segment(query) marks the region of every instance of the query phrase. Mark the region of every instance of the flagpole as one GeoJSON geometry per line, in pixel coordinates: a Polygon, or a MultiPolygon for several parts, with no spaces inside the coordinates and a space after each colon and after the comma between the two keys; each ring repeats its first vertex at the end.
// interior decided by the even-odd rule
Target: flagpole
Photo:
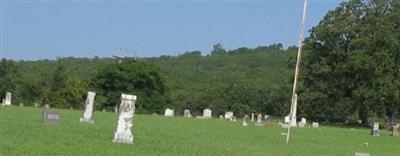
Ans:
{"type": "Polygon", "coordinates": [[[292,96],[290,112],[289,117],[290,117],[289,122],[286,138],[286,142],[288,145],[290,137],[291,124],[293,119],[292,115],[296,114],[297,113],[293,111],[298,111],[293,109],[296,108],[297,108],[297,99],[295,96],[296,96],[297,84],[299,71],[299,67],[301,59],[301,55],[302,51],[304,36],[304,25],[306,13],[307,5],[308,0],[304,0],[303,13],[301,27],[301,31],[299,39],[297,56],[296,65],[294,76],[294,81],[293,85],[292,96]]]}

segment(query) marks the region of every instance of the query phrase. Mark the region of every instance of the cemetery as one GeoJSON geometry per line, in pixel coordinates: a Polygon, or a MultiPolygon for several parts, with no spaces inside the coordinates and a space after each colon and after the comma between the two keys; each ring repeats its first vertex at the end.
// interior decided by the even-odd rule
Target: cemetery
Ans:
{"type": "MultiPolygon", "coordinates": [[[[116,17],[96,15],[111,20],[93,24],[89,15],[73,12],[83,17],[74,17],[72,22],[57,13],[63,11],[66,2],[40,3],[45,13],[27,12],[29,5],[12,1],[0,2],[2,12],[4,7],[10,15],[0,15],[5,17],[5,34],[1,33],[2,39],[10,34],[24,32],[19,35],[11,35],[13,39],[0,43],[0,156],[64,155],[72,156],[113,155],[157,156],[350,156],[400,156],[400,1],[387,0],[313,1],[312,13],[322,17],[311,16],[312,20],[308,20],[309,0],[299,2],[252,1],[209,1],[167,1],[170,10],[162,7],[149,11],[136,17],[132,8],[112,10],[112,6],[125,6],[143,7],[166,5],[162,2],[117,1],[100,6],[110,9],[109,14],[122,13],[116,17]],[[80,44],[87,45],[79,38],[92,37],[84,41],[96,40],[96,48],[105,48],[111,44],[118,44],[136,41],[138,46],[148,45],[160,53],[138,55],[136,50],[121,47],[111,56],[105,54],[88,57],[75,53],[70,53],[82,58],[59,53],[53,60],[49,54],[40,56],[38,60],[26,54],[19,56],[12,54],[28,50],[48,36],[45,45],[57,46],[58,51],[66,51],[49,36],[36,34],[34,41],[22,35],[32,35],[23,30],[51,32],[49,26],[76,22],[82,28],[82,24],[95,25],[94,32],[105,25],[108,33],[113,28],[123,35],[122,30],[129,32],[124,42],[117,37],[104,41],[87,30],[83,33],[73,32],[71,26],[56,28],[60,34],[76,35],[73,40],[80,40],[80,44]],[[269,45],[250,45],[246,43],[265,44],[265,36],[277,32],[284,37],[286,31],[292,39],[293,21],[282,17],[277,20],[266,20],[260,15],[246,16],[266,6],[270,7],[268,17],[281,8],[286,14],[276,12],[276,16],[289,15],[296,7],[301,16],[298,44],[285,45],[273,42],[269,45]],[[181,46],[188,46],[195,40],[208,39],[207,43],[217,41],[222,34],[238,35],[225,38],[224,42],[239,41],[241,47],[232,48],[232,43],[225,49],[221,43],[214,44],[210,53],[203,53],[199,50],[185,51],[168,55],[160,52],[169,51],[170,41],[176,41],[181,46]],[[259,36],[250,33],[257,27],[268,27],[260,20],[279,27],[262,36],[262,41],[255,41],[259,36]],[[193,39],[181,39],[179,34],[188,32],[193,39]],[[125,20],[119,19],[123,12],[130,12],[125,20]],[[50,19],[39,18],[52,13],[56,15],[50,19]],[[176,21],[161,17],[166,15],[170,18],[185,17],[176,21]],[[146,22],[129,23],[143,17],[146,22]],[[332,5],[330,9],[318,10],[325,5],[332,5]],[[218,9],[203,17],[209,10],[203,9],[218,9]],[[130,24],[113,24],[117,17],[119,22],[130,24]],[[206,29],[208,33],[202,33],[200,27],[206,29]],[[241,27],[231,32],[230,27],[241,27]],[[41,26],[34,25],[54,21],[41,26]],[[142,23],[147,27],[140,30],[142,23]],[[143,31],[145,36],[136,34],[143,31]],[[190,16],[202,16],[197,19],[190,16]],[[25,55],[32,58],[24,59],[25,55]]],[[[94,3],[87,7],[82,7],[87,1],[70,3],[75,7],[90,8],[100,4],[94,3]]],[[[63,41],[73,42],[71,37],[56,37],[63,41]]],[[[94,51],[102,50],[85,47],[94,51]]]]}
{"type": "MultiPolygon", "coordinates": [[[[310,128],[308,124],[303,128],[292,128],[294,134],[290,144],[285,144],[285,136],[279,134],[286,131],[276,123],[280,120],[275,118],[272,127],[258,126],[248,118],[248,126],[244,127],[241,122],[232,122],[215,118],[207,120],[177,116],[170,118],[159,116],[135,114],[131,116],[134,111],[134,97],[125,96],[127,101],[119,108],[124,110],[119,118],[114,112],[93,111],[94,124],[87,124],[79,122],[83,110],[58,109],[48,108],[59,113],[61,119],[56,123],[47,124],[42,122],[42,108],[13,106],[7,107],[0,107],[0,155],[14,156],[35,155],[96,155],[100,154],[105,155],[177,155],[256,155],[265,156],[288,155],[326,155],[330,156],[345,155],[353,155],[357,153],[368,153],[372,155],[397,156],[400,151],[399,147],[400,137],[391,137],[391,131],[382,129],[378,138],[370,135],[371,129],[361,127],[351,131],[349,127],[339,127],[320,124],[320,129],[310,128]],[[114,134],[133,137],[133,144],[115,143],[119,137],[115,138],[114,134]],[[131,118],[131,124],[123,124],[126,120],[120,120],[126,117],[131,118]],[[130,132],[125,128],[118,128],[126,125],[130,132]],[[368,142],[368,146],[363,145],[368,142]]],[[[123,142],[131,140],[124,137],[123,142]]]]}

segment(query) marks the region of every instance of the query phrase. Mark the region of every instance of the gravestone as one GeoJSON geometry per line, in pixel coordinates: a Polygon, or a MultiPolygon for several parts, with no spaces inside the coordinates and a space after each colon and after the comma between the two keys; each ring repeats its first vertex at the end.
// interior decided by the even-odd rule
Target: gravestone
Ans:
{"type": "Polygon", "coordinates": [[[319,123],[317,122],[312,122],[312,127],[315,128],[319,128],[319,123]]]}
{"type": "Polygon", "coordinates": [[[289,116],[285,116],[284,119],[284,123],[286,123],[286,124],[290,123],[290,117],[289,116]]]}
{"type": "Polygon", "coordinates": [[[255,126],[262,126],[263,125],[262,122],[262,114],[258,114],[257,116],[257,120],[256,121],[255,126]]]}
{"type": "Polygon", "coordinates": [[[306,119],[305,118],[301,118],[301,121],[299,123],[299,127],[303,128],[304,126],[305,128],[306,123],[306,119]]]}
{"type": "Polygon", "coordinates": [[[51,107],[47,104],[45,104],[44,107],[45,109],[49,109],[51,107]]]}
{"type": "Polygon", "coordinates": [[[254,113],[251,113],[251,121],[254,122],[254,113]]]}
{"type": "Polygon", "coordinates": [[[58,112],[50,110],[49,107],[45,107],[43,110],[42,117],[42,122],[47,123],[58,123],[60,119],[60,116],[58,112]]]}
{"type": "Polygon", "coordinates": [[[399,134],[399,129],[400,125],[398,124],[394,125],[392,127],[392,136],[398,136],[399,134]]]}
{"type": "Polygon", "coordinates": [[[173,117],[174,115],[174,110],[168,108],[164,110],[166,111],[165,112],[164,116],[169,117],[173,117]]]}
{"type": "Polygon", "coordinates": [[[231,120],[232,122],[233,118],[233,112],[229,111],[227,112],[225,112],[224,118],[228,120],[231,120]]]}
{"type": "Polygon", "coordinates": [[[133,127],[133,123],[132,123],[134,115],[135,109],[135,104],[137,97],[134,95],[122,94],[121,97],[121,105],[120,103],[119,108],[118,123],[117,128],[114,134],[114,137],[113,142],[124,143],[133,143],[133,135],[131,129],[133,127]]]}
{"type": "Polygon", "coordinates": [[[220,120],[223,120],[224,119],[223,115],[220,115],[220,120]]]}
{"type": "Polygon", "coordinates": [[[355,153],[355,156],[370,156],[370,154],[368,153],[357,153],[359,152],[355,153]]]}
{"type": "Polygon", "coordinates": [[[12,93],[8,92],[6,92],[5,99],[3,99],[3,105],[7,106],[11,106],[12,93]]]}
{"type": "Polygon", "coordinates": [[[371,133],[371,135],[376,136],[380,136],[379,123],[380,122],[374,122],[373,125],[371,133]]]}
{"type": "Polygon", "coordinates": [[[203,118],[211,118],[212,116],[212,111],[209,109],[204,109],[203,112],[203,118]]]}
{"type": "Polygon", "coordinates": [[[39,107],[40,106],[39,103],[35,102],[34,105],[34,107],[39,107]]]}
{"type": "Polygon", "coordinates": [[[184,117],[189,118],[191,117],[191,113],[190,110],[186,109],[184,111],[184,117]]]}
{"type": "Polygon", "coordinates": [[[119,113],[118,106],[117,104],[114,108],[115,115],[116,114],[118,114],[119,113]]]}
{"type": "Polygon", "coordinates": [[[87,97],[85,103],[85,109],[83,115],[80,119],[80,122],[93,123],[94,123],[93,118],[92,120],[92,115],[93,111],[94,101],[96,93],[94,92],[89,91],[87,94],[87,97]]]}
{"type": "Polygon", "coordinates": [[[245,115],[243,119],[243,124],[242,125],[246,127],[247,125],[248,127],[248,122],[249,118],[248,115],[245,115]]]}

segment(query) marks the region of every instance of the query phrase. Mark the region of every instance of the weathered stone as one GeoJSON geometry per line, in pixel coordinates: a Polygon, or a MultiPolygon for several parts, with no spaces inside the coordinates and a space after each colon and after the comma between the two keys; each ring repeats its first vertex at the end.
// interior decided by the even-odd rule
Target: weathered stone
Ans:
{"type": "Polygon", "coordinates": [[[254,113],[251,113],[251,121],[254,122],[254,113]]]}
{"type": "Polygon", "coordinates": [[[184,111],[184,117],[189,118],[192,116],[190,110],[186,109],[184,111]]]}
{"type": "Polygon", "coordinates": [[[227,121],[228,120],[232,121],[233,119],[233,112],[229,111],[227,113],[226,111],[224,117],[227,121]]]}
{"type": "Polygon", "coordinates": [[[305,118],[301,118],[301,120],[298,125],[300,125],[298,126],[302,128],[305,127],[306,123],[306,119],[305,118]]]}
{"type": "Polygon", "coordinates": [[[114,134],[114,137],[113,142],[126,143],[133,143],[134,136],[131,130],[132,126],[133,128],[133,123],[132,123],[134,115],[135,109],[135,103],[137,99],[138,98],[134,95],[122,94],[121,97],[121,105],[120,103],[119,108],[118,123],[117,128],[114,134]]]}
{"type": "Polygon", "coordinates": [[[223,120],[224,119],[223,115],[220,115],[220,120],[223,120]]]}
{"type": "Polygon", "coordinates": [[[93,123],[94,123],[93,119],[92,118],[93,109],[95,96],[97,94],[94,92],[90,92],[90,90],[87,94],[87,97],[85,103],[85,109],[82,117],[80,118],[80,122],[93,123]]]}
{"type": "Polygon", "coordinates": [[[58,123],[60,119],[60,117],[59,113],[55,111],[52,111],[48,108],[50,107],[46,107],[43,109],[42,118],[42,122],[47,123],[58,123]]]}
{"type": "Polygon", "coordinates": [[[370,154],[368,153],[357,153],[359,152],[355,153],[355,156],[370,156],[370,154]]]}
{"type": "Polygon", "coordinates": [[[399,134],[399,129],[400,125],[398,124],[394,125],[392,127],[392,136],[398,136],[399,134]]]}
{"type": "Polygon", "coordinates": [[[255,126],[263,126],[262,119],[262,114],[258,114],[257,116],[257,120],[256,121],[255,126]]]}
{"type": "Polygon", "coordinates": [[[164,116],[171,117],[175,116],[174,115],[174,110],[172,109],[167,108],[166,110],[165,108],[165,112],[164,116]]]}
{"type": "Polygon", "coordinates": [[[244,126],[248,126],[248,123],[249,117],[250,116],[246,115],[243,117],[243,121],[242,125],[244,126]]]}
{"type": "Polygon", "coordinates": [[[319,123],[317,122],[312,122],[312,127],[315,128],[319,128],[319,123]]]}
{"type": "Polygon", "coordinates": [[[290,123],[290,117],[289,116],[285,116],[284,119],[284,123],[288,123],[286,124],[290,123]]]}
{"type": "Polygon", "coordinates": [[[211,118],[212,116],[212,110],[208,109],[204,109],[203,112],[203,118],[211,118]]]}
{"type": "Polygon", "coordinates": [[[11,106],[12,93],[8,92],[6,92],[5,99],[3,99],[3,105],[6,106],[11,106]]]}
{"type": "Polygon", "coordinates": [[[379,123],[380,122],[374,122],[372,128],[371,135],[376,136],[380,136],[379,123]]]}

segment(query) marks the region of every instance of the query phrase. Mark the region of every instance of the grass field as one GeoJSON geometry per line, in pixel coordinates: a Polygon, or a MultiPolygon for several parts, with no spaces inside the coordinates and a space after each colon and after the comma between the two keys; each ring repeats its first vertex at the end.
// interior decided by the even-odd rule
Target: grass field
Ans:
{"type": "Polygon", "coordinates": [[[285,131],[276,124],[271,128],[263,127],[256,127],[251,124],[247,127],[242,127],[240,122],[232,122],[215,119],[189,119],[180,117],[168,118],[160,116],[136,115],[134,121],[134,144],[120,144],[112,142],[114,131],[116,127],[116,114],[108,112],[94,112],[95,124],[83,124],[78,121],[83,112],[79,110],[58,110],[61,115],[61,122],[57,124],[45,124],[41,122],[41,108],[11,106],[13,107],[0,107],[0,155],[4,156],[73,155],[133,155],[137,156],[150,155],[162,155],[171,156],[184,155],[233,156],[237,155],[266,156],[354,156],[354,152],[369,152],[373,156],[400,156],[400,137],[390,137],[388,131],[384,131],[380,137],[371,137],[368,129],[358,129],[352,132],[349,128],[327,127],[322,125],[321,129],[305,128],[294,128],[290,145],[285,144],[285,136],[280,134],[285,131]],[[368,146],[363,145],[367,142],[368,146]]]}

